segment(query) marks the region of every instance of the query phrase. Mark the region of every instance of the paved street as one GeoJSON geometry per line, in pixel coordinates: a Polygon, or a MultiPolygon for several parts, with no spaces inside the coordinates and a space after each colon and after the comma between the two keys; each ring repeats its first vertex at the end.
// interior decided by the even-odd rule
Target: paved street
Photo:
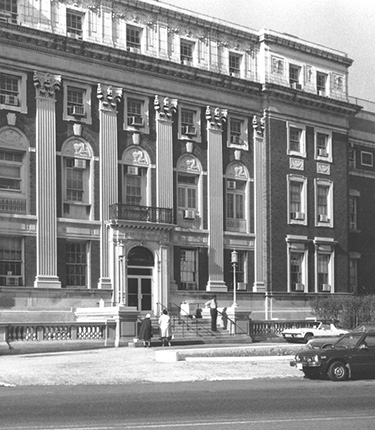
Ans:
{"type": "Polygon", "coordinates": [[[247,380],[257,378],[283,378],[287,377],[302,378],[302,373],[289,366],[289,357],[269,357],[265,358],[257,357],[209,361],[205,360],[163,363],[155,361],[155,352],[158,348],[131,348],[125,347],[80,351],[8,356],[4,355],[0,356],[0,385],[11,385],[20,386],[37,385],[126,384],[140,381],[145,382],[207,381],[228,380],[247,380]]]}

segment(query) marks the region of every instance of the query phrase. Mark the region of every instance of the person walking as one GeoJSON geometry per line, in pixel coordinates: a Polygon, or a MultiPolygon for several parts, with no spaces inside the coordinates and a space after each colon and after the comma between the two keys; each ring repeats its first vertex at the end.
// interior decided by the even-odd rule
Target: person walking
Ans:
{"type": "Polygon", "coordinates": [[[215,332],[219,331],[217,329],[217,303],[216,296],[213,297],[213,298],[205,303],[205,306],[209,306],[210,310],[211,320],[211,331],[215,332]]]}
{"type": "Polygon", "coordinates": [[[165,308],[159,318],[158,322],[160,330],[160,334],[162,343],[163,346],[167,346],[165,345],[171,346],[171,341],[170,343],[171,337],[171,327],[170,329],[171,321],[169,314],[168,316],[168,312],[165,308]]]}
{"type": "Polygon", "coordinates": [[[151,314],[147,314],[141,324],[139,333],[139,337],[142,341],[143,339],[144,347],[150,347],[151,345],[152,331],[151,314]]]}

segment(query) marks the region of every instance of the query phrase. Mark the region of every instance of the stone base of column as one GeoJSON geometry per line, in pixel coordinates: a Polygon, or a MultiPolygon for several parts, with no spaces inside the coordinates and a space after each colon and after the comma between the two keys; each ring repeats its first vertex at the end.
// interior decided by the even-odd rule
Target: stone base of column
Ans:
{"type": "Polygon", "coordinates": [[[253,285],[253,292],[266,292],[266,287],[264,283],[262,282],[255,282],[253,285]]]}
{"type": "Polygon", "coordinates": [[[98,289],[112,289],[112,282],[110,278],[100,278],[98,284],[98,289]]]}
{"type": "Polygon", "coordinates": [[[215,292],[227,292],[228,290],[228,288],[224,281],[211,281],[209,280],[206,286],[206,291],[215,292]]]}
{"type": "Polygon", "coordinates": [[[54,276],[36,276],[34,283],[34,288],[61,288],[61,283],[58,277],[54,276]]]}

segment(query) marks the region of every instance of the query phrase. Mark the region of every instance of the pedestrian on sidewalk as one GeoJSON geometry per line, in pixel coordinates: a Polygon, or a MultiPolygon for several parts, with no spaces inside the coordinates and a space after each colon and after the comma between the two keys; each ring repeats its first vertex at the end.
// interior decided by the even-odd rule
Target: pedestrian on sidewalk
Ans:
{"type": "Polygon", "coordinates": [[[221,313],[222,316],[221,317],[223,325],[223,329],[226,330],[227,330],[228,316],[227,311],[227,307],[224,307],[221,313]]]}
{"type": "Polygon", "coordinates": [[[209,306],[210,310],[211,320],[211,331],[215,332],[219,331],[217,329],[217,306],[218,308],[216,297],[215,295],[213,298],[205,303],[205,306],[209,306]]]}
{"type": "Polygon", "coordinates": [[[142,341],[143,339],[144,347],[150,347],[151,345],[151,339],[153,335],[152,332],[151,314],[147,314],[141,324],[140,330],[139,333],[139,337],[142,341]]]}
{"type": "Polygon", "coordinates": [[[167,310],[165,308],[159,318],[158,322],[160,330],[160,334],[162,345],[163,346],[167,346],[165,345],[171,346],[171,320],[167,310]]]}

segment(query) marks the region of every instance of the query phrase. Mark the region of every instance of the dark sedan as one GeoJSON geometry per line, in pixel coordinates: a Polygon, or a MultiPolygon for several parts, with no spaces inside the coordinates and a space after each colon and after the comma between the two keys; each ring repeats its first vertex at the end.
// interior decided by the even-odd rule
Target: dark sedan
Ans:
{"type": "Polygon", "coordinates": [[[355,377],[375,376],[375,331],[357,332],[351,332],[345,335],[334,344],[324,349],[311,349],[302,351],[295,356],[295,360],[291,362],[291,366],[295,366],[305,374],[305,376],[311,379],[315,379],[328,376],[331,380],[340,381],[355,377]]]}

